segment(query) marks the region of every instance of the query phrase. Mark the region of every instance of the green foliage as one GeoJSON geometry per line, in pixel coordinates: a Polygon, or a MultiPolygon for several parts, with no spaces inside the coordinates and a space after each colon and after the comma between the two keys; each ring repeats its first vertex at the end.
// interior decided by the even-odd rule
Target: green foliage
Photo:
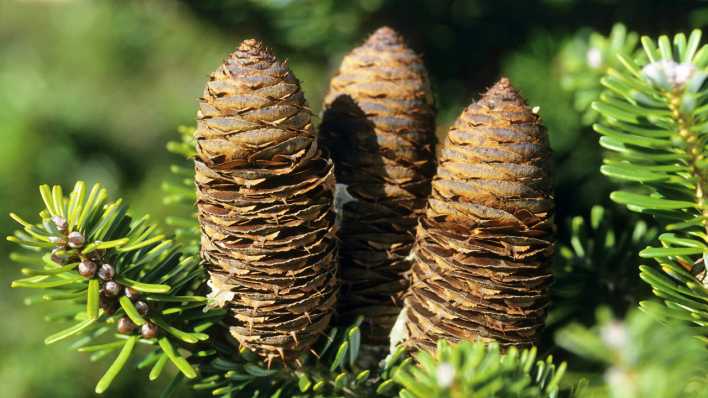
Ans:
{"type": "Polygon", "coordinates": [[[693,330],[680,323],[662,324],[646,314],[636,310],[630,313],[624,322],[613,319],[610,310],[604,309],[597,313],[598,324],[590,329],[578,324],[571,325],[559,332],[556,339],[559,345],[594,363],[601,368],[602,375],[591,382],[579,397],[610,398],[669,398],[690,397],[699,398],[708,396],[708,379],[705,372],[705,366],[708,361],[708,352],[699,341],[692,336],[693,330]]]}
{"type": "Polygon", "coordinates": [[[47,337],[44,343],[49,344],[70,338],[75,339],[70,348],[91,354],[91,360],[97,360],[119,351],[114,361],[96,386],[96,393],[103,393],[127,362],[137,344],[148,347],[150,352],[143,360],[140,367],[154,365],[150,378],[157,378],[168,359],[187,378],[196,378],[196,371],[178,351],[179,347],[196,344],[210,338],[205,333],[221,315],[220,311],[202,312],[206,299],[197,293],[205,281],[205,274],[195,256],[182,256],[177,245],[163,234],[156,225],[150,223],[147,216],[135,219],[129,215],[127,206],[120,200],[110,201],[106,190],[97,184],[89,190],[83,182],[78,182],[68,196],[64,195],[60,186],[41,186],[40,191],[45,207],[39,214],[40,221],[34,224],[12,213],[12,218],[23,226],[7,239],[19,245],[21,250],[10,255],[12,260],[25,266],[22,271],[27,277],[13,281],[12,286],[39,290],[38,295],[28,298],[28,302],[63,302],[63,310],[53,316],[53,320],[72,322],[70,326],[47,337]],[[140,338],[139,333],[116,334],[116,325],[122,317],[128,317],[137,327],[148,324],[157,325],[158,336],[140,338]],[[110,264],[116,275],[106,278],[97,275],[83,276],[78,273],[82,263],[110,264]],[[140,313],[127,295],[130,287],[149,308],[146,313],[140,313]],[[121,286],[120,299],[111,297],[105,280],[115,281],[121,286]]]}
{"type": "Polygon", "coordinates": [[[404,387],[400,394],[400,398],[427,398],[431,397],[448,398],[539,397],[559,397],[559,384],[567,366],[564,362],[557,368],[550,356],[544,360],[536,360],[537,353],[535,348],[520,350],[511,347],[503,355],[498,344],[492,344],[465,342],[453,345],[440,340],[435,354],[420,352],[415,357],[417,364],[410,363],[402,365],[393,375],[393,379],[404,387]]]}
{"type": "Polygon", "coordinates": [[[609,69],[617,69],[620,65],[617,55],[631,57],[635,54],[639,36],[633,32],[628,32],[626,27],[619,22],[613,26],[609,36],[604,36],[596,32],[580,31],[563,48],[559,57],[561,72],[561,84],[564,89],[572,92],[574,96],[574,105],[576,110],[583,115],[582,120],[587,126],[597,120],[599,115],[590,105],[599,98],[602,91],[601,79],[609,69]]]}
{"type": "Polygon", "coordinates": [[[252,396],[279,397],[335,397],[339,396],[358,397],[390,396],[398,392],[398,387],[390,380],[390,376],[401,363],[403,353],[402,349],[382,364],[380,368],[371,368],[362,367],[359,362],[361,337],[359,327],[363,319],[359,319],[348,328],[333,327],[323,336],[310,353],[305,353],[292,364],[264,364],[253,354],[243,348],[233,355],[235,341],[223,345],[215,344],[215,355],[205,357],[200,366],[202,378],[192,385],[195,390],[210,390],[212,395],[223,397],[252,396]]]}
{"type": "MultiPolygon", "coordinates": [[[[645,54],[633,58],[617,55],[622,65],[620,69],[609,69],[602,82],[605,89],[593,108],[602,115],[602,122],[594,125],[594,129],[602,135],[599,143],[610,151],[601,170],[606,175],[622,181],[627,190],[613,192],[610,197],[630,210],[653,215],[665,231],[659,237],[661,247],[648,247],[640,252],[641,257],[654,259],[660,267],[641,266],[641,278],[651,285],[655,295],[664,300],[666,306],[658,315],[686,320],[699,326],[697,333],[708,337],[708,290],[705,285],[708,221],[705,201],[706,189],[706,167],[705,154],[708,120],[708,92],[704,85],[708,60],[708,47],[700,45],[702,32],[695,30],[688,38],[682,34],[675,35],[673,42],[666,36],[661,36],[657,43],[647,37],[641,39],[645,54]]],[[[649,311],[655,306],[643,306],[649,311]]]]}
{"type": "Polygon", "coordinates": [[[547,319],[547,328],[550,333],[560,325],[564,325],[572,321],[590,324],[594,321],[593,310],[603,306],[611,306],[613,310],[622,314],[640,300],[646,297],[645,285],[641,283],[638,273],[640,259],[637,253],[656,238],[658,230],[637,217],[623,217],[600,206],[593,206],[588,217],[575,216],[567,223],[568,235],[562,237],[557,248],[558,252],[554,265],[555,287],[552,292],[553,296],[553,305],[547,319]]]}

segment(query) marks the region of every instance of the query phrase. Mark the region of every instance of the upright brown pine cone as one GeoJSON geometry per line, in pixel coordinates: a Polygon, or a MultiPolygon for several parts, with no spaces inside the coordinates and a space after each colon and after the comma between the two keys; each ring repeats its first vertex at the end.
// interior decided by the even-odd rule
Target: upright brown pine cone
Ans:
{"type": "Polygon", "coordinates": [[[551,153],[546,132],[540,120],[506,78],[502,78],[475,103],[466,108],[450,130],[442,154],[425,214],[418,225],[415,252],[416,261],[411,273],[411,286],[405,302],[409,344],[418,348],[432,349],[439,338],[450,341],[471,340],[496,341],[503,345],[525,346],[535,343],[544,323],[552,276],[549,269],[554,244],[553,199],[550,171],[551,153]]]}
{"type": "Polygon", "coordinates": [[[342,224],[339,234],[341,242],[340,257],[344,291],[338,307],[346,319],[354,315],[365,315],[367,320],[364,330],[365,341],[374,345],[387,344],[389,332],[402,305],[402,294],[408,286],[404,275],[410,268],[412,260],[409,256],[414,240],[417,218],[423,211],[434,171],[434,111],[427,73],[420,57],[406,46],[402,38],[390,28],[384,27],[377,30],[364,44],[345,56],[327,94],[320,134],[323,143],[332,153],[336,166],[337,182],[347,186],[351,201],[343,205],[342,224]]]}
{"type": "Polygon", "coordinates": [[[279,61],[258,41],[246,39],[210,77],[201,99],[196,138],[197,157],[195,164],[199,220],[202,231],[202,258],[207,265],[215,294],[226,299],[225,307],[230,311],[231,333],[241,344],[270,361],[277,357],[289,361],[308,349],[327,326],[332,315],[337,296],[336,249],[334,230],[333,192],[335,184],[332,161],[318,149],[317,138],[311,123],[311,114],[297,80],[284,62],[279,61]]]}

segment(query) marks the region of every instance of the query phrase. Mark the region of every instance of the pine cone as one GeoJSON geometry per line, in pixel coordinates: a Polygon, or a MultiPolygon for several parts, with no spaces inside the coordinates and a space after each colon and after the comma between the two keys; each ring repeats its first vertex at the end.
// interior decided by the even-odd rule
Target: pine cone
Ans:
{"type": "Polygon", "coordinates": [[[375,345],[386,344],[389,332],[402,305],[401,297],[408,285],[403,274],[409,271],[412,261],[409,256],[414,240],[417,218],[423,211],[434,171],[434,111],[427,73],[420,57],[407,47],[401,37],[390,28],[382,27],[370,36],[364,44],[345,56],[327,94],[320,134],[323,143],[332,153],[336,166],[337,182],[348,186],[350,201],[344,204],[341,216],[342,226],[340,232],[342,277],[345,289],[339,307],[345,317],[363,314],[368,321],[364,333],[366,341],[375,345]]]}
{"type": "Polygon", "coordinates": [[[551,153],[545,128],[506,78],[502,78],[476,103],[467,107],[449,131],[426,210],[418,225],[415,252],[416,262],[411,271],[411,287],[405,301],[406,322],[409,344],[418,348],[432,349],[439,338],[451,341],[470,340],[497,341],[503,345],[527,346],[536,342],[549,304],[549,288],[552,278],[549,267],[553,251],[554,227],[552,216],[554,205],[550,172],[551,153]]]}
{"type": "Polygon", "coordinates": [[[316,135],[311,123],[311,114],[297,80],[284,62],[279,61],[258,41],[246,39],[210,77],[201,99],[196,138],[197,158],[195,162],[198,213],[202,232],[201,255],[209,270],[212,285],[229,299],[224,305],[230,310],[231,333],[242,345],[259,354],[269,362],[276,358],[289,361],[308,349],[327,326],[332,315],[338,289],[337,285],[333,198],[334,186],[333,163],[318,148],[316,135]]]}

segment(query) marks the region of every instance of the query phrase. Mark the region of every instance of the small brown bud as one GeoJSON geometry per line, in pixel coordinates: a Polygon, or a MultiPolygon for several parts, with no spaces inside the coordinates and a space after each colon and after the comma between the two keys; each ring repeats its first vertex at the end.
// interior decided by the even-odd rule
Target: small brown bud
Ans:
{"type": "Polygon", "coordinates": [[[68,243],[71,248],[79,248],[83,246],[85,242],[85,238],[84,237],[81,233],[77,231],[74,231],[68,234],[68,243]]]}
{"type": "Polygon", "coordinates": [[[108,281],[113,279],[115,275],[115,270],[113,266],[109,264],[102,264],[98,272],[98,274],[99,278],[105,281],[108,281]]]}
{"type": "Polygon", "coordinates": [[[127,317],[124,317],[119,320],[118,325],[118,332],[122,334],[129,334],[133,332],[135,330],[136,326],[131,320],[131,319],[127,317]]]}
{"type": "Polygon", "coordinates": [[[55,225],[60,232],[64,233],[67,231],[68,225],[67,220],[60,216],[55,216],[51,218],[51,220],[55,225]]]}
{"type": "Polygon", "coordinates": [[[101,294],[100,301],[100,306],[106,314],[110,316],[114,314],[118,308],[118,302],[114,299],[101,294]]]}
{"type": "Polygon", "coordinates": [[[147,315],[149,311],[149,306],[146,302],[142,301],[136,301],[134,305],[139,314],[143,316],[147,315]]]}
{"type": "Polygon", "coordinates": [[[81,262],[78,267],[78,271],[80,275],[86,278],[93,278],[96,272],[97,266],[95,263],[87,259],[82,261],[81,262]]]}
{"type": "Polygon", "coordinates": [[[62,254],[63,249],[59,248],[53,248],[51,252],[51,257],[50,257],[52,261],[58,264],[65,264],[66,258],[66,257],[63,252],[62,254]]]}
{"type": "Polygon", "coordinates": [[[158,331],[159,331],[157,326],[149,322],[148,322],[143,325],[142,326],[140,331],[143,338],[148,339],[154,338],[158,335],[158,331]]]}
{"type": "Polygon", "coordinates": [[[125,288],[124,294],[133,301],[135,301],[139,299],[140,297],[140,292],[133,288],[129,287],[125,288]]]}
{"type": "Polygon", "coordinates": [[[121,286],[117,283],[114,281],[109,281],[104,284],[104,285],[103,289],[106,296],[111,297],[115,297],[119,295],[121,291],[121,286]]]}

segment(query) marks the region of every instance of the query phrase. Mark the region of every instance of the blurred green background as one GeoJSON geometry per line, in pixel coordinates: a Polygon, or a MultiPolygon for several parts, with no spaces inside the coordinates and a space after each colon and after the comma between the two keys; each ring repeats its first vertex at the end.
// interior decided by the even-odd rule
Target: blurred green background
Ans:
{"type": "MultiPolygon", "coordinates": [[[[263,40],[290,63],[316,113],[331,75],[345,52],[362,42],[371,31],[386,23],[401,32],[415,50],[423,54],[433,82],[439,113],[439,135],[467,104],[505,73],[534,106],[540,106],[555,150],[559,225],[571,215],[587,212],[592,204],[605,203],[611,184],[599,174],[600,152],[595,134],[581,123],[581,115],[574,109],[572,95],[561,88],[558,52],[579,30],[592,29],[607,33],[614,22],[620,21],[641,34],[673,33],[708,23],[707,1],[577,0],[360,0],[356,1],[314,0],[228,0],[144,1],[0,0],[0,234],[8,235],[14,227],[6,216],[11,210],[30,218],[39,204],[38,183],[71,185],[76,179],[103,183],[117,196],[125,196],[137,212],[149,212],[159,219],[168,211],[161,205],[160,182],[166,177],[171,156],[163,149],[178,125],[193,123],[197,100],[207,76],[240,41],[252,36],[263,40]]],[[[0,342],[0,382],[3,397],[89,397],[104,365],[93,366],[85,355],[69,353],[61,345],[45,347],[41,340],[55,328],[42,320],[49,308],[24,306],[22,292],[9,290],[9,281],[20,273],[7,260],[8,245],[0,244],[0,310],[4,334],[0,342]]],[[[138,374],[121,376],[109,396],[157,396],[161,386],[149,384],[138,374]]]]}

